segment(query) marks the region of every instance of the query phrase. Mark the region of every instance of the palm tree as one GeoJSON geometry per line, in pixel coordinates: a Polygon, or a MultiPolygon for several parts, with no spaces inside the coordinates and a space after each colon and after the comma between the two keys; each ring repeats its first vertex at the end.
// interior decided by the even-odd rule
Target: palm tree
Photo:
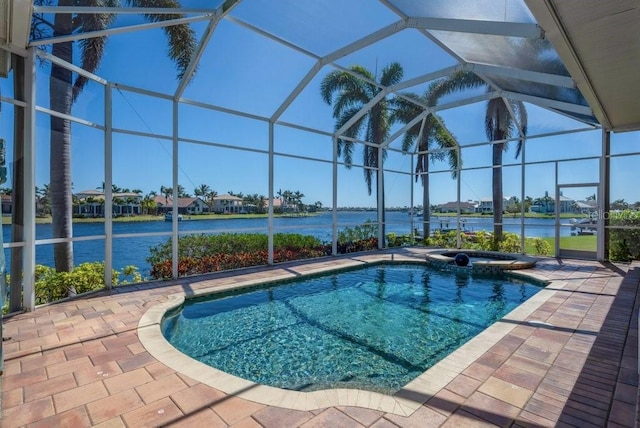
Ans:
{"type": "Polygon", "coordinates": [[[187,198],[191,197],[191,195],[185,191],[187,190],[182,185],[178,184],[177,188],[178,192],[178,197],[181,198],[187,198]]]}
{"type": "MultiPolygon", "coordinates": [[[[71,120],[51,115],[51,123],[50,152],[50,175],[52,207],[52,226],[54,238],[71,238],[72,232],[71,148],[71,120]]],[[[39,35],[51,35],[55,37],[106,29],[115,20],[116,14],[86,14],[56,13],[51,23],[45,16],[34,16],[32,31],[39,35]]],[[[74,81],[72,71],[52,62],[51,67],[49,94],[51,110],[67,115],[71,115],[72,105],[87,83],[87,79],[79,74],[74,81]]],[[[82,68],[90,72],[96,71],[103,56],[107,36],[84,39],[75,44],[72,40],[53,44],[52,55],[72,64],[74,57],[80,58],[82,68]],[[80,50],[74,54],[74,46],[80,50]]],[[[169,41],[169,56],[177,64],[178,76],[180,79],[186,70],[196,49],[196,41],[194,31],[187,25],[177,25],[164,28],[169,41]]],[[[53,244],[56,271],[70,271],[73,266],[73,246],[71,242],[53,244]]],[[[124,0],[126,4],[138,7],[180,7],[179,0],[124,0]]],[[[120,6],[121,0],[85,0],[82,6],[120,6]]],[[[167,15],[145,14],[145,18],[151,21],[159,21],[177,18],[181,15],[167,15]]],[[[58,6],[74,6],[77,2],[73,0],[58,0],[58,6]]],[[[48,4],[49,0],[34,0],[36,5],[48,4]]]]}
{"type": "MultiPolygon", "coordinates": [[[[507,149],[508,143],[503,141],[514,137],[522,131],[521,137],[518,141],[515,157],[519,156],[522,148],[523,140],[527,133],[527,113],[523,102],[503,99],[504,98],[493,98],[487,102],[485,117],[485,130],[488,140],[492,142],[492,167],[493,212],[494,232],[493,241],[494,249],[498,248],[499,243],[502,239],[503,204],[502,159],[503,152],[507,149]]],[[[486,82],[472,72],[464,71],[452,74],[448,77],[437,82],[432,89],[432,96],[437,100],[446,95],[456,92],[474,88],[486,88],[489,92],[491,89],[486,82]]]]}
{"type": "Polygon", "coordinates": [[[211,189],[207,184],[201,184],[201,185],[197,187],[194,189],[194,193],[196,197],[205,197],[210,193],[211,189]]]}
{"type": "Polygon", "coordinates": [[[206,196],[209,207],[210,212],[213,212],[215,207],[215,197],[219,196],[218,195],[218,192],[214,190],[210,190],[205,196],[206,196]]]}
{"type": "MultiPolygon", "coordinates": [[[[421,179],[423,190],[423,201],[422,205],[423,217],[423,231],[424,237],[428,237],[430,232],[429,165],[429,161],[443,160],[446,158],[450,167],[452,178],[456,179],[459,166],[458,161],[458,142],[452,134],[445,126],[442,118],[434,114],[429,114],[420,122],[416,124],[405,133],[402,144],[402,151],[409,152],[413,146],[418,153],[415,171],[415,180],[421,179]],[[432,148],[448,150],[430,154],[425,152],[432,148]]],[[[402,94],[406,97],[393,99],[394,110],[391,115],[391,120],[407,124],[424,111],[420,105],[434,106],[438,100],[434,98],[434,89],[439,82],[432,83],[422,96],[411,93],[402,94]],[[417,102],[412,102],[406,98],[412,98],[417,102]]]]}
{"type": "Polygon", "coordinates": [[[302,202],[302,197],[303,199],[305,195],[303,193],[299,191],[295,191],[294,193],[293,191],[292,197],[293,201],[296,206],[296,211],[303,211],[304,205],[302,202]]]}
{"type": "Polygon", "coordinates": [[[161,186],[160,191],[161,194],[165,196],[165,208],[169,207],[168,206],[168,199],[173,193],[173,189],[174,188],[170,187],[161,186]]]}
{"type": "Polygon", "coordinates": [[[51,215],[51,190],[50,185],[46,184],[41,188],[36,187],[35,191],[36,193],[36,202],[37,212],[42,216],[51,215]]]}
{"type": "MultiPolygon", "coordinates": [[[[337,70],[330,73],[321,81],[321,95],[326,104],[333,104],[333,116],[336,120],[335,129],[338,130],[361,110],[382,90],[379,86],[388,87],[400,82],[403,77],[403,69],[399,63],[393,62],[382,69],[378,85],[371,83],[376,81],[377,76],[362,66],[356,64],[349,69],[353,73],[337,70]],[[368,80],[354,76],[359,75],[368,80]]],[[[382,186],[377,186],[378,201],[382,200],[382,229],[382,236],[384,236],[384,196],[383,163],[387,151],[383,151],[382,158],[379,158],[378,146],[382,144],[390,135],[390,119],[389,100],[385,96],[344,132],[345,137],[356,138],[364,133],[364,140],[372,144],[363,146],[363,163],[365,183],[370,196],[372,188],[373,170],[376,170],[376,179],[379,175],[382,186]]],[[[338,139],[337,149],[338,155],[343,157],[347,168],[351,168],[354,145],[352,141],[338,139]]]]}

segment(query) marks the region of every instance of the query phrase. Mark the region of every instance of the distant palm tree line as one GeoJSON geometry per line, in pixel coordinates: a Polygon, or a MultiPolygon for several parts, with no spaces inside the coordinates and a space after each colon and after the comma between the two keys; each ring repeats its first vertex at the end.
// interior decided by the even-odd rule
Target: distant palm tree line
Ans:
{"type": "MultiPolygon", "coordinates": [[[[276,196],[281,202],[280,207],[276,207],[276,213],[280,210],[295,211],[316,211],[323,207],[321,200],[307,206],[303,201],[304,195],[301,191],[278,190],[276,196]]],[[[153,190],[144,196],[140,202],[142,214],[157,214],[158,210],[155,197],[162,194],[168,202],[173,195],[173,187],[161,186],[159,193],[153,190]]],[[[253,213],[266,213],[268,206],[268,197],[258,194],[245,194],[241,192],[227,191],[228,195],[237,197],[242,199],[243,205],[253,207],[253,213]]],[[[36,206],[38,215],[43,216],[51,215],[51,187],[46,184],[41,187],[36,186],[35,190],[36,196],[36,206]]],[[[214,199],[220,194],[205,183],[194,188],[194,196],[200,198],[212,208],[214,204],[214,199]]],[[[82,202],[91,204],[95,203],[104,204],[104,198],[89,196],[82,201],[74,194],[72,200],[74,207],[82,202]]],[[[133,193],[142,195],[143,191],[139,189],[131,189],[122,187],[112,184],[112,194],[120,194],[133,193]]],[[[122,205],[136,202],[136,198],[131,196],[124,198],[114,196],[113,203],[122,205]]],[[[193,197],[182,185],[178,185],[178,198],[189,198],[193,197]]],[[[1,188],[0,193],[12,195],[12,188],[1,188]]],[[[104,191],[104,182],[97,188],[104,191]]]]}

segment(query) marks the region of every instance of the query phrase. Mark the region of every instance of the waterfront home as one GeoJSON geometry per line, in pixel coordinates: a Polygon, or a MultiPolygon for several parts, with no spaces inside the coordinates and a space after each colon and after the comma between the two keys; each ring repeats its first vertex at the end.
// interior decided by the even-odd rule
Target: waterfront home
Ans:
{"type": "MultiPolygon", "coordinates": [[[[76,214],[87,217],[104,217],[104,210],[105,196],[102,190],[90,189],[79,192],[74,195],[77,201],[76,210],[76,214]]],[[[114,192],[112,195],[112,213],[117,216],[124,215],[137,215],[141,214],[141,208],[142,194],[134,192],[114,192]]]]}
{"type": "Polygon", "coordinates": [[[485,213],[492,213],[493,211],[493,202],[492,198],[490,198],[484,197],[486,198],[481,198],[477,206],[476,211],[478,213],[484,214],[485,213]]]}
{"type": "MultiPolygon", "coordinates": [[[[476,208],[476,213],[484,214],[488,214],[493,213],[493,199],[488,197],[484,197],[486,198],[481,198],[476,208]]],[[[511,208],[515,207],[518,202],[518,198],[516,196],[512,196],[508,198],[503,198],[503,211],[506,211],[511,208]]]]}
{"type": "Polygon", "coordinates": [[[459,205],[460,209],[461,214],[471,214],[475,213],[479,205],[479,203],[471,201],[462,201],[458,204],[457,202],[449,202],[441,204],[436,207],[435,211],[439,213],[457,213],[459,205]]]}
{"type": "MultiPolygon", "coordinates": [[[[202,214],[210,211],[210,206],[199,197],[183,197],[177,199],[178,210],[178,214],[188,215],[197,214],[202,214]]],[[[163,196],[155,196],[153,199],[156,204],[158,213],[165,214],[173,211],[173,202],[172,198],[163,196]]]]}
{"type": "MultiPolygon", "coordinates": [[[[583,211],[593,209],[589,201],[582,201],[579,203],[575,199],[559,194],[559,213],[579,213],[583,211]]],[[[546,192],[545,197],[537,199],[532,205],[528,211],[532,212],[549,214],[555,212],[555,196],[553,195],[549,196],[546,192]]]]}
{"type": "Polygon", "coordinates": [[[244,213],[243,200],[242,198],[232,195],[226,194],[221,195],[213,197],[213,212],[223,214],[237,214],[244,213]]]}

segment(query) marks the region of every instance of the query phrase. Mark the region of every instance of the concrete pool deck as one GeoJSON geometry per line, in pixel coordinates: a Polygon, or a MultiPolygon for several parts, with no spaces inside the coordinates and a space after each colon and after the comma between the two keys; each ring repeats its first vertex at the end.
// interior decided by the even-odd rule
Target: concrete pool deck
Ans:
{"type": "Polygon", "coordinates": [[[5,371],[2,377],[2,426],[101,426],[105,427],[166,426],[310,427],[317,426],[391,427],[396,426],[634,426],[637,418],[638,316],[640,269],[638,265],[605,265],[589,261],[542,259],[529,272],[554,283],[415,380],[394,397],[354,390],[313,393],[287,392],[211,374],[188,359],[178,361],[158,336],[148,336],[157,320],[151,316],[170,301],[169,296],[192,295],[213,288],[219,289],[249,282],[270,280],[381,260],[398,259],[423,259],[427,249],[403,249],[361,254],[169,281],[127,286],[37,308],[34,312],[15,315],[4,320],[5,371]]]}

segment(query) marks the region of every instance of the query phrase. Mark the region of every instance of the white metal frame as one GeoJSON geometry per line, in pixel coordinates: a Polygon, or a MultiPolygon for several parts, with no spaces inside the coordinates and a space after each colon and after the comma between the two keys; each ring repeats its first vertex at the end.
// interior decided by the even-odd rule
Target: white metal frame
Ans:
{"type": "MultiPolygon", "coordinates": [[[[556,160],[556,173],[555,210],[555,251],[556,257],[562,257],[560,242],[560,229],[562,226],[560,216],[560,196],[562,189],[571,188],[583,188],[592,187],[596,189],[596,193],[600,196],[602,187],[600,182],[575,183],[567,184],[558,183],[558,163],[556,160]]],[[[584,251],[583,257],[594,257],[599,261],[604,261],[602,251],[600,247],[600,239],[597,239],[597,247],[595,252],[591,256],[591,252],[584,251]]],[[[598,237],[602,236],[604,231],[603,224],[598,220],[596,233],[598,237]]],[[[598,209],[600,209],[600,201],[598,198],[598,209]]]]}
{"type": "MultiPolygon", "coordinates": [[[[463,70],[473,71],[486,80],[492,92],[437,106],[422,106],[425,111],[378,146],[378,150],[395,150],[389,145],[429,114],[498,97],[527,102],[552,110],[558,109],[589,116],[593,112],[589,107],[502,90],[484,76],[490,74],[570,88],[576,85],[570,77],[467,62],[437,40],[429,31],[454,31],[536,38],[544,36],[536,24],[413,17],[405,16],[385,0],[380,1],[399,16],[399,20],[360,39],[343,46],[324,56],[319,56],[228,14],[240,1],[228,0],[216,9],[113,8],[69,7],[34,7],[35,13],[96,13],[132,14],[141,13],[195,15],[171,20],[121,27],[81,34],[32,41],[28,52],[13,47],[9,50],[27,57],[27,92],[25,122],[25,196],[24,273],[25,307],[32,310],[35,304],[34,290],[35,250],[37,245],[59,242],[105,239],[106,284],[111,284],[113,239],[130,235],[113,235],[111,191],[113,163],[112,155],[113,133],[118,133],[168,139],[172,141],[173,153],[172,172],[174,212],[177,213],[177,195],[180,142],[200,144],[258,152],[267,154],[269,166],[269,263],[273,263],[273,234],[274,156],[286,156],[323,162],[329,161],[288,154],[274,152],[274,126],[286,126],[331,137],[333,149],[333,199],[332,254],[337,255],[337,211],[338,167],[342,165],[337,156],[337,139],[351,140],[342,135],[355,121],[363,116],[383,97],[390,94],[401,96],[400,91],[463,70]],[[104,131],[105,148],[105,235],[65,239],[35,240],[35,117],[36,111],[60,117],[104,131]],[[351,72],[334,62],[347,55],[409,28],[417,29],[424,35],[458,60],[459,64],[417,77],[388,88],[380,87],[380,93],[343,127],[332,133],[278,120],[324,66],[351,72]],[[266,37],[317,61],[269,118],[183,98],[185,88],[219,22],[223,19],[266,37]],[[194,22],[210,21],[198,45],[197,52],[173,94],[164,94],[106,80],[34,48],[49,44],[194,22]],[[36,105],[36,56],[56,63],[103,85],[105,89],[105,126],[76,117],[64,115],[36,105]],[[178,112],[180,104],[209,109],[269,123],[268,151],[248,148],[236,148],[227,144],[192,140],[180,137],[178,112]],[[173,101],[173,131],[171,137],[123,129],[114,129],[112,121],[112,95],[115,88],[173,101]]],[[[172,236],[173,274],[177,278],[177,239],[180,233],[175,214],[171,233],[141,234],[135,236],[172,236]]],[[[522,168],[521,197],[525,196],[525,143],[523,145],[521,164],[522,168]]],[[[378,223],[384,227],[383,196],[381,192],[378,197],[378,223]]],[[[594,128],[585,128],[526,137],[528,139],[571,133],[594,128]]],[[[603,161],[600,178],[606,179],[608,172],[603,161]]],[[[383,227],[379,227],[379,246],[384,242],[383,227]]],[[[459,168],[457,183],[457,199],[461,196],[459,168]]],[[[460,209],[458,205],[458,246],[460,243],[460,209]]],[[[522,211],[522,238],[524,241],[524,207],[522,211]]],[[[7,243],[4,248],[19,246],[23,243],[7,243]]],[[[599,236],[598,247],[601,254],[604,244],[599,236]]],[[[382,186],[382,174],[378,174],[378,186],[382,186]]],[[[467,147],[484,145],[489,142],[480,142],[467,147]]],[[[353,140],[362,144],[374,145],[369,142],[353,140]]],[[[522,130],[519,137],[504,142],[522,139],[522,130]]],[[[406,173],[411,179],[414,169],[406,173]]],[[[9,100],[19,106],[21,101],[9,100]]],[[[604,184],[599,188],[602,193],[604,184]]]]}

